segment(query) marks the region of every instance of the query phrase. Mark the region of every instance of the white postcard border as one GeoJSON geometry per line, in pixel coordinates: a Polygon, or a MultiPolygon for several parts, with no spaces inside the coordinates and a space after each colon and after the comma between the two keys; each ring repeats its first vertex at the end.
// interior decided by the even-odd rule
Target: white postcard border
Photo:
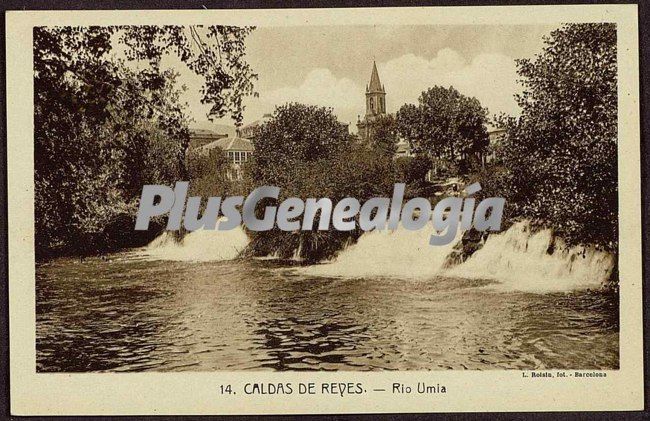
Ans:
{"type": "Polygon", "coordinates": [[[640,167],[638,31],[636,5],[566,5],[560,6],[438,7],[363,9],[204,10],[190,11],[60,11],[10,12],[6,13],[7,55],[7,83],[9,264],[11,413],[15,415],[80,415],[324,413],[515,411],[633,410],[643,408],[643,371],[640,167]],[[529,379],[516,370],[489,371],[343,372],[330,373],[278,372],[147,373],[65,374],[36,373],[35,323],[33,103],[32,27],[45,25],[184,24],[217,24],[271,26],[305,25],[392,24],[482,25],[493,24],[559,24],[565,22],[602,22],[615,22],[618,26],[619,104],[620,312],[620,370],[605,371],[608,377],[596,379],[529,379]],[[225,396],[218,393],[218,385],[231,384],[239,391],[245,382],[362,382],[369,393],[344,397],[325,395],[225,396]],[[414,383],[445,384],[449,392],[435,395],[397,395],[387,392],[372,392],[371,388],[386,388],[394,382],[414,383]]]}

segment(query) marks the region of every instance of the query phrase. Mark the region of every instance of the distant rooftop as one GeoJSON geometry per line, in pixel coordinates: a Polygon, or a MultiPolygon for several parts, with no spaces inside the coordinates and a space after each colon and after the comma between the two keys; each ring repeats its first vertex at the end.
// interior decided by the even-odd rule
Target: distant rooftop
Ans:
{"type": "Polygon", "coordinates": [[[214,122],[207,120],[196,121],[190,122],[190,132],[198,136],[211,135],[211,133],[222,135],[228,135],[228,137],[234,137],[236,133],[235,128],[233,125],[223,123],[219,122],[214,122]]]}
{"type": "Polygon", "coordinates": [[[196,149],[201,147],[205,145],[218,139],[225,138],[228,134],[222,134],[211,130],[205,129],[190,129],[190,149],[196,149]]]}
{"type": "Polygon", "coordinates": [[[216,132],[212,130],[202,129],[190,129],[190,133],[196,135],[203,135],[207,136],[211,135],[218,136],[223,136],[223,134],[216,133],[216,132]]]}
{"type": "Polygon", "coordinates": [[[235,137],[231,138],[226,137],[209,143],[198,148],[202,151],[208,151],[218,147],[219,148],[225,151],[247,151],[252,152],[254,149],[252,143],[247,139],[239,137],[235,137]]]}
{"type": "Polygon", "coordinates": [[[271,113],[267,113],[262,116],[262,118],[256,120],[244,126],[239,130],[244,131],[251,128],[257,127],[267,122],[271,119],[272,119],[272,115],[271,113]]]}
{"type": "Polygon", "coordinates": [[[506,130],[505,128],[499,127],[490,127],[492,128],[488,128],[488,134],[495,133],[505,132],[506,130]]]}

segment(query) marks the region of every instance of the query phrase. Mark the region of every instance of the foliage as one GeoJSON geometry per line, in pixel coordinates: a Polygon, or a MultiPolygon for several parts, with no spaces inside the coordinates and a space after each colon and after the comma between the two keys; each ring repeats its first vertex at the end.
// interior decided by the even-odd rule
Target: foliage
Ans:
{"type": "Polygon", "coordinates": [[[391,115],[386,115],[380,117],[372,123],[372,129],[368,141],[371,148],[376,150],[387,156],[393,157],[397,150],[398,136],[396,119],[391,115]]]}
{"type": "Polygon", "coordinates": [[[189,190],[188,195],[201,197],[205,198],[210,197],[222,197],[230,194],[233,184],[227,177],[227,172],[231,164],[225,152],[219,148],[215,148],[206,153],[201,153],[193,151],[188,152],[187,157],[187,165],[189,185],[189,190]]]}
{"type": "Polygon", "coordinates": [[[515,194],[513,188],[512,175],[508,168],[497,164],[492,164],[481,170],[471,174],[465,181],[465,185],[470,185],[477,182],[481,184],[481,190],[472,195],[478,202],[486,198],[493,197],[502,197],[506,198],[506,205],[503,212],[501,230],[505,232],[514,222],[518,220],[520,215],[516,214],[516,204],[519,199],[515,194]]]}
{"type": "Polygon", "coordinates": [[[430,159],[422,156],[409,156],[407,157],[400,157],[396,159],[395,166],[398,180],[405,183],[420,183],[424,181],[427,173],[431,168],[431,163],[430,159]]]}
{"type": "Polygon", "coordinates": [[[430,158],[444,159],[456,163],[484,150],[488,143],[486,128],[487,110],[483,108],[477,99],[465,96],[452,87],[447,88],[435,86],[423,92],[419,98],[418,105],[406,104],[399,109],[396,116],[398,133],[404,138],[409,139],[412,152],[416,155],[426,156],[430,158]]]}
{"type": "Polygon", "coordinates": [[[525,92],[516,99],[523,110],[519,119],[501,117],[499,122],[508,132],[498,153],[507,171],[500,181],[500,186],[515,214],[550,226],[569,243],[596,243],[612,250],[617,244],[617,90],[616,31],[615,24],[567,24],[546,37],[544,51],[533,60],[518,60],[518,72],[522,79],[525,92]]]}
{"type": "Polygon", "coordinates": [[[255,149],[255,164],[252,169],[254,179],[259,183],[280,186],[290,185],[293,181],[293,170],[297,165],[308,164],[324,159],[329,158],[350,144],[350,138],[347,127],[338,122],[331,109],[292,103],[277,107],[271,119],[258,130],[251,140],[255,149]]]}
{"type": "Polygon", "coordinates": [[[160,61],[165,54],[176,54],[191,69],[205,78],[202,101],[213,104],[210,114],[218,117],[230,112],[236,120],[241,118],[241,97],[252,93],[251,82],[255,77],[243,60],[243,38],[252,28],[208,27],[208,43],[196,38],[197,29],[172,26],[110,27],[34,27],[34,107],[36,236],[38,253],[42,256],[53,251],[87,253],[128,245],[124,241],[140,241],[122,233],[132,223],[142,184],[170,184],[185,176],[185,153],[189,140],[188,121],[176,87],[176,73],[161,68],[160,61]],[[138,68],[129,64],[131,60],[138,60],[138,68]]]}
{"type": "MultiPolygon", "coordinates": [[[[253,140],[256,150],[249,173],[251,186],[272,185],[281,187],[279,201],[268,201],[260,204],[260,213],[264,206],[278,203],[288,197],[315,198],[328,197],[334,204],[346,197],[353,197],[362,202],[372,197],[384,197],[392,192],[393,178],[393,158],[380,151],[352,142],[351,137],[329,109],[296,104],[289,104],[277,108],[272,119],[263,126],[253,140]]],[[[276,254],[282,258],[289,258],[295,255],[310,261],[315,261],[331,257],[348,243],[357,239],[361,233],[360,229],[344,232],[334,230],[285,232],[275,228],[270,231],[250,233],[252,240],[247,252],[254,255],[276,254]]]]}
{"type": "Polygon", "coordinates": [[[258,94],[254,91],[253,82],[257,77],[245,59],[245,38],[253,31],[255,27],[217,26],[212,25],[205,27],[199,25],[181,26],[165,25],[163,26],[125,26],[117,27],[120,42],[129,48],[125,50],[128,60],[147,60],[150,68],[143,72],[150,77],[152,83],[160,83],[159,75],[161,59],[166,53],[174,53],[195,73],[204,78],[201,103],[212,105],[207,117],[220,118],[230,114],[236,124],[240,124],[243,118],[243,97],[258,94]]]}

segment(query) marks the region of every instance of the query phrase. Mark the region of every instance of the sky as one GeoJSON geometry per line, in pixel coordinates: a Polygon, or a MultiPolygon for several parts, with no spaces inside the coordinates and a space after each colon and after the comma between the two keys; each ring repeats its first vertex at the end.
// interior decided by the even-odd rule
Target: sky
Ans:
{"type": "MultiPolygon", "coordinates": [[[[439,26],[370,25],[366,26],[331,26],[259,27],[246,38],[247,60],[259,77],[255,86],[260,98],[249,98],[245,101],[244,124],[252,122],[273,111],[277,105],[295,101],[309,104],[332,107],[341,122],[350,122],[354,132],[357,118],[365,113],[365,86],[369,82],[373,61],[376,61],[381,82],[385,86],[387,111],[394,114],[404,103],[416,103],[420,92],[435,85],[453,86],[465,95],[475,97],[493,114],[503,112],[514,115],[519,112],[513,95],[521,90],[517,80],[515,58],[533,58],[543,48],[543,37],[555,27],[543,26],[488,25],[465,26],[439,26]]],[[[196,127],[210,128],[206,115],[209,107],[200,103],[201,78],[170,57],[166,63],[180,71],[179,82],[188,87],[182,98],[187,102],[196,127]]],[[[232,120],[225,118],[216,123],[233,125],[232,120]]]]}

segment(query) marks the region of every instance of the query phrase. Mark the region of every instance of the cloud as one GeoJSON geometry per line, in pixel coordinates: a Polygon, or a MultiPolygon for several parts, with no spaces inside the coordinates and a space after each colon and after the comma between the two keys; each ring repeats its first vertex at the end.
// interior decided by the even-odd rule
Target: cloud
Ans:
{"type": "MultiPolygon", "coordinates": [[[[479,54],[469,61],[453,50],[447,48],[439,51],[435,57],[429,59],[413,54],[407,54],[389,61],[377,64],[381,80],[387,92],[387,108],[389,112],[396,112],[404,103],[416,103],[421,92],[434,85],[453,86],[465,95],[476,97],[493,114],[504,112],[511,114],[518,114],[518,108],[513,96],[520,89],[516,82],[517,78],[514,60],[508,56],[496,53],[479,54]]],[[[275,106],[290,102],[299,102],[308,104],[332,107],[341,121],[355,123],[358,115],[365,114],[365,80],[363,85],[347,77],[337,77],[328,68],[316,68],[309,72],[299,86],[289,86],[260,93],[260,98],[247,100],[246,121],[258,119],[262,114],[273,111],[275,106]]]]}
{"type": "Polygon", "coordinates": [[[296,102],[333,108],[340,120],[349,122],[356,121],[356,115],[364,112],[365,100],[362,87],[348,78],[336,78],[329,69],[318,68],[309,72],[303,82],[298,87],[285,87],[265,92],[260,92],[260,96],[257,100],[253,99],[249,100],[247,115],[252,115],[254,119],[259,117],[255,115],[256,110],[259,115],[273,111],[274,107],[289,102],[296,102]]]}
{"type": "Polygon", "coordinates": [[[421,92],[435,85],[447,87],[453,86],[464,95],[476,97],[491,113],[507,112],[513,115],[519,112],[513,94],[519,90],[514,59],[501,54],[478,54],[469,63],[452,49],[442,49],[430,60],[412,54],[408,54],[378,65],[380,76],[387,91],[387,105],[395,112],[403,103],[416,103],[421,92]]]}

